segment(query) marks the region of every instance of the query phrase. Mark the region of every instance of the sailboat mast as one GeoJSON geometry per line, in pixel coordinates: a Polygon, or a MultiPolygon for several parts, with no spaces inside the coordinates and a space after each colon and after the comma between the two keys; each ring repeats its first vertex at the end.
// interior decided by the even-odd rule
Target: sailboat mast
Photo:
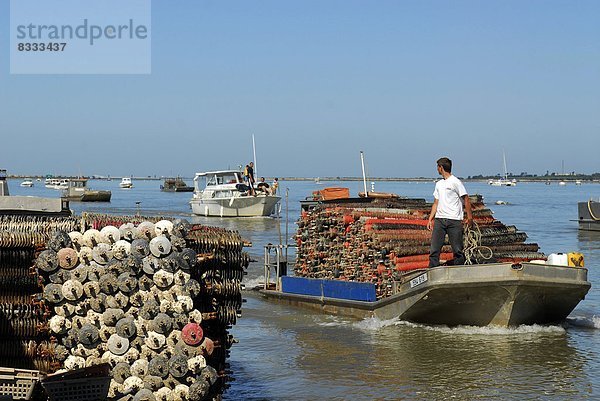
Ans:
{"type": "Polygon", "coordinates": [[[364,161],[364,155],[363,151],[360,151],[361,163],[362,169],[363,181],[365,197],[368,197],[367,187],[366,180],[365,168],[364,161]]]}
{"type": "Polygon", "coordinates": [[[503,156],[504,172],[504,178],[506,181],[508,176],[507,172],[506,159],[505,155],[505,151],[503,149],[503,156]]]}
{"type": "Polygon", "coordinates": [[[254,171],[254,177],[258,177],[257,168],[256,155],[255,138],[253,133],[252,136],[253,153],[254,171]]]}

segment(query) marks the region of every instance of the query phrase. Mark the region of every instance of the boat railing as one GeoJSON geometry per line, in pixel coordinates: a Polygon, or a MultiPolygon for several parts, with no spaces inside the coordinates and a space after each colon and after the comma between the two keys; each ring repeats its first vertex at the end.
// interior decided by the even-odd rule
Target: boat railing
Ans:
{"type": "Polygon", "coordinates": [[[287,276],[288,262],[288,248],[296,245],[276,245],[270,243],[264,246],[264,284],[263,286],[265,290],[275,288],[276,292],[281,290],[280,277],[287,276]],[[275,280],[271,283],[273,271],[275,280]]]}

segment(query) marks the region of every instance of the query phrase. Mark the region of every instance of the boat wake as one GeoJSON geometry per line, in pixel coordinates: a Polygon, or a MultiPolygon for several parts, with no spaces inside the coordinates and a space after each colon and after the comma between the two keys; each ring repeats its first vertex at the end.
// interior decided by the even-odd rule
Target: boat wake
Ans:
{"type": "Polygon", "coordinates": [[[328,316],[326,320],[328,321],[323,321],[322,319],[322,315],[319,315],[315,320],[317,325],[324,327],[348,326],[348,320],[338,316],[328,316]]]}
{"type": "Polygon", "coordinates": [[[442,326],[434,326],[422,325],[406,322],[399,322],[399,323],[447,334],[468,335],[502,336],[511,335],[547,334],[562,334],[566,332],[564,327],[557,325],[522,325],[515,327],[485,326],[486,327],[472,326],[458,326],[454,327],[442,326]]]}
{"type": "Polygon", "coordinates": [[[258,286],[263,286],[265,281],[263,276],[256,276],[258,277],[250,278],[245,278],[243,281],[245,288],[249,290],[254,288],[258,286]]]}
{"type": "Polygon", "coordinates": [[[367,318],[353,324],[354,327],[365,331],[376,331],[386,327],[398,325],[401,321],[397,318],[386,320],[382,320],[375,317],[370,317],[372,318],[367,318]]]}
{"type": "Polygon", "coordinates": [[[578,316],[571,318],[567,318],[566,322],[567,328],[570,327],[586,328],[595,329],[600,329],[600,316],[593,315],[595,316],[578,316]]]}
{"type": "MultiPolygon", "coordinates": [[[[417,329],[423,329],[447,334],[468,335],[479,335],[496,336],[532,334],[537,334],[541,333],[548,334],[562,334],[566,332],[565,327],[558,325],[523,325],[511,328],[495,326],[487,326],[483,327],[475,326],[458,326],[454,327],[433,325],[428,325],[409,322],[397,319],[383,320],[376,318],[368,318],[361,321],[354,323],[353,326],[359,329],[367,331],[377,331],[384,328],[392,326],[399,326],[417,329]]],[[[597,317],[595,322],[600,328],[600,317],[597,317]]]]}

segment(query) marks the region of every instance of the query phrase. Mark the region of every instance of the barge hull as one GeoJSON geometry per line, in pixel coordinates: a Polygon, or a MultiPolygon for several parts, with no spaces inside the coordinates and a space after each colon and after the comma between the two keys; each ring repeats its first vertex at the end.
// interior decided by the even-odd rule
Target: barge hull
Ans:
{"type": "Polygon", "coordinates": [[[382,320],[398,319],[424,324],[488,326],[515,326],[523,324],[541,324],[556,323],[565,319],[585,296],[591,286],[587,279],[587,269],[524,263],[519,265],[504,264],[440,267],[413,273],[404,283],[398,283],[396,295],[373,302],[369,302],[285,293],[279,291],[259,290],[264,297],[295,306],[307,308],[325,313],[359,318],[376,317],[382,320]],[[412,279],[420,277],[422,282],[416,285],[412,279]],[[423,274],[427,279],[422,281],[423,274]]]}
{"type": "Polygon", "coordinates": [[[190,202],[193,214],[208,217],[245,217],[270,216],[275,210],[277,204],[281,198],[277,196],[245,196],[243,197],[203,199],[197,198],[193,198],[190,202]]]}

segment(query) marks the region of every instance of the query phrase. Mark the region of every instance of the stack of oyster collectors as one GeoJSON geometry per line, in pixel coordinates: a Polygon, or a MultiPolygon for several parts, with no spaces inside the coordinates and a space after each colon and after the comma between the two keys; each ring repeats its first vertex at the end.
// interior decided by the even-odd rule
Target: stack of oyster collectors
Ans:
{"type": "Polygon", "coordinates": [[[212,399],[222,392],[226,379],[228,349],[234,341],[228,330],[241,312],[241,280],[249,259],[242,250],[244,243],[237,233],[222,229],[190,225],[184,220],[141,221],[130,218],[87,214],[82,221],[82,226],[93,227],[85,231],[57,231],[36,260],[36,267],[44,283],[43,294],[44,303],[52,310],[49,325],[50,334],[58,340],[53,353],[57,366],[70,370],[107,362],[111,364],[113,377],[109,392],[109,398],[117,398],[124,394],[132,394],[135,400],[199,400],[212,399]]]}
{"type": "Polygon", "coordinates": [[[44,246],[53,231],[60,230],[70,231],[79,227],[79,221],[72,218],[61,218],[7,215],[0,217],[0,366],[41,370],[46,371],[50,369],[53,361],[52,356],[54,345],[51,341],[47,325],[47,311],[40,299],[41,284],[33,266],[36,255],[44,246]]]}
{"type": "MultiPolygon", "coordinates": [[[[431,206],[423,199],[377,199],[370,202],[331,201],[321,204],[309,211],[303,212],[298,222],[298,231],[296,237],[298,248],[294,275],[301,277],[369,282],[375,283],[377,297],[382,298],[392,295],[394,281],[400,281],[406,272],[427,267],[432,233],[426,228],[431,206]]],[[[476,243],[465,242],[469,264],[503,262],[519,262],[546,258],[544,254],[538,252],[539,245],[525,242],[527,235],[513,226],[507,226],[492,217],[492,212],[485,205],[481,196],[471,196],[475,227],[473,232],[476,243]]],[[[443,263],[452,264],[453,253],[447,241],[442,249],[441,259],[443,263]]]]}

